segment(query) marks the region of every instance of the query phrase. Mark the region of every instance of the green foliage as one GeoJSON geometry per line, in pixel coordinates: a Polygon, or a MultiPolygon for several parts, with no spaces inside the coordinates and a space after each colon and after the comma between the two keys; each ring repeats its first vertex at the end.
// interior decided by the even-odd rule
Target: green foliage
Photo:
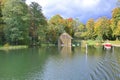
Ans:
{"type": "Polygon", "coordinates": [[[107,39],[107,36],[108,38],[110,34],[111,36],[110,32],[111,34],[111,30],[109,20],[105,17],[101,17],[103,18],[100,18],[96,21],[94,30],[97,37],[97,39],[105,39],[103,38],[107,39]]]}
{"type": "Polygon", "coordinates": [[[116,36],[120,36],[120,21],[118,21],[117,26],[117,27],[114,31],[114,35],[116,36]]]}
{"type": "Polygon", "coordinates": [[[65,31],[64,29],[65,27],[64,28],[65,22],[65,21],[60,15],[56,15],[52,17],[48,22],[48,26],[46,32],[46,41],[49,42],[53,43],[57,43],[57,42],[59,35],[65,31]]]}
{"type": "Polygon", "coordinates": [[[77,20],[73,20],[72,18],[64,19],[59,15],[56,15],[52,17],[48,22],[48,27],[46,33],[46,38],[47,42],[57,43],[58,39],[58,37],[59,37],[61,33],[66,32],[72,36],[73,38],[74,34],[74,33],[77,29],[76,24],[77,26],[77,20]]]}
{"type": "Polygon", "coordinates": [[[76,21],[74,19],[70,18],[66,19],[65,20],[65,31],[70,35],[73,37],[74,37],[75,28],[78,27],[76,25],[76,21]]]}
{"type": "Polygon", "coordinates": [[[30,17],[30,21],[31,23],[30,24],[29,35],[31,39],[31,41],[30,39],[31,45],[38,45],[38,42],[39,44],[42,39],[43,41],[45,36],[42,36],[46,34],[44,33],[46,28],[47,23],[46,19],[43,14],[42,12],[42,8],[38,3],[34,2],[32,2],[29,7],[30,17]]]}
{"type": "Polygon", "coordinates": [[[80,22],[78,26],[75,28],[75,32],[74,37],[80,39],[84,39],[86,36],[84,34],[86,30],[85,25],[84,24],[80,22]]]}
{"type": "Polygon", "coordinates": [[[112,15],[113,20],[114,18],[115,24],[116,26],[117,24],[117,23],[120,19],[120,8],[118,7],[114,9],[113,8],[112,15]]]}
{"type": "Polygon", "coordinates": [[[119,32],[120,28],[119,30],[120,22],[119,23],[120,19],[120,8],[119,7],[114,9],[113,8],[112,15],[112,21],[111,25],[113,32],[113,36],[116,36],[116,38],[120,36],[120,30],[119,32]]]}
{"type": "Polygon", "coordinates": [[[35,27],[36,25],[38,27],[40,25],[45,25],[46,23],[46,19],[43,14],[42,12],[42,8],[38,3],[34,2],[32,2],[29,7],[30,9],[30,14],[31,20],[35,27]]]}
{"type": "Polygon", "coordinates": [[[2,3],[0,1],[0,26],[3,22],[2,17],[3,17],[2,12],[2,3]]]}
{"type": "Polygon", "coordinates": [[[57,43],[57,42],[59,35],[59,29],[58,29],[56,25],[56,27],[53,25],[49,25],[48,27],[48,31],[46,33],[46,41],[49,43],[57,43]]]}
{"type": "Polygon", "coordinates": [[[3,44],[4,42],[4,33],[3,29],[5,25],[4,21],[3,20],[2,7],[3,9],[2,2],[0,2],[0,44],[3,44]]]}
{"type": "Polygon", "coordinates": [[[87,34],[86,36],[88,39],[92,39],[94,36],[94,19],[89,19],[87,23],[86,22],[86,26],[87,32],[86,30],[87,34]]]}
{"type": "Polygon", "coordinates": [[[49,24],[58,25],[59,25],[63,26],[65,23],[64,19],[58,14],[54,16],[49,20],[49,24]]]}
{"type": "Polygon", "coordinates": [[[27,17],[28,19],[27,12],[28,14],[28,9],[26,4],[24,4],[26,3],[20,0],[11,0],[7,1],[4,5],[3,12],[3,17],[6,24],[6,28],[5,26],[4,31],[5,37],[7,41],[8,42],[12,44],[17,44],[20,42],[18,41],[25,40],[27,38],[28,38],[26,33],[28,32],[28,23],[27,25],[28,20],[27,17]]]}

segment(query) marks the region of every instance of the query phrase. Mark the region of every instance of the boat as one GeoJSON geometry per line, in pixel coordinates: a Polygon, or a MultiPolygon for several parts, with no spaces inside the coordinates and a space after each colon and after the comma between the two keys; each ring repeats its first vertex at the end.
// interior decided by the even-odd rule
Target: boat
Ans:
{"type": "Polygon", "coordinates": [[[112,48],[112,44],[110,43],[104,43],[103,47],[104,45],[104,49],[111,49],[112,48]]]}

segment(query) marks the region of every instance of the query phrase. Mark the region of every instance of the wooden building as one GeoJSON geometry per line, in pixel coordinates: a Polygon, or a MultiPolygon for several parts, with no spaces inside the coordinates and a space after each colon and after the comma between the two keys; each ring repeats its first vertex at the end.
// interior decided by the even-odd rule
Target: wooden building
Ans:
{"type": "Polygon", "coordinates": [[[72,45],[71,43],[72,39],[72,38],[68,33],[64,32],[66,33],[62,33],[59,38],[58,41],[58,46],[64,46],[71,47],[72,45]]]}

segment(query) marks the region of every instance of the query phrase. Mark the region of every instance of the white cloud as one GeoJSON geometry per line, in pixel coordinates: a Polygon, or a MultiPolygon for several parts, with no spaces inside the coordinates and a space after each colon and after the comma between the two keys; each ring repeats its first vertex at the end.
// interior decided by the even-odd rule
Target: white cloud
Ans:
{"type": "Polygon", "coordinates": [[[85,8],[91,8],[92,6],[92,8],[98,5],[100,1],[101,0],[82,0],[82,7],[85,8]]]}
{"type": "Polygon", "coordinates": [[[26,0],[26,2],[28,5],[32,2],[36,2],[40,4],[40,5],[44,7],[45,6],[47,5],[45,4],[49,3],[47,1],[49,0],[26,0]]]}
{"type": "Polygon", "coordinates": [[[84,22],[88,19],[91,18],[96,18],[100,16],[110,16],[111,12],[111,10],[115,7],[116,3],[117,0],[63,0],[65,1],[61,0],[27,0],[28,5],[31,1],[39,2],[38,3],[42,6],[44,15],[48,18],[49,18],[56,14],[60,14],[62,16],[66,18],[67,17],[71,17],[78,18],[78,16],[80,20],[84,22]]]}

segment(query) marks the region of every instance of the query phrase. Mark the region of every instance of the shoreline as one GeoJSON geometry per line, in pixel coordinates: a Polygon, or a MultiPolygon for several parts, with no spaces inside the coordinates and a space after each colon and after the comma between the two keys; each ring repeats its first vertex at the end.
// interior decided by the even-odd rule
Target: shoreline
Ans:
{"type": "Polygon", "coordinates": [[[113,44],[115,45],[111,45],[115,47],[120,47],[120,43],[119,45],[113,44]]]}
{"type": "MultiPolygon", "coordinates": [[[[106,41],[102,41],[102,42],[95,40],[88,40],[84,41],[84,40],[81,42],[83,46],[84,45],[88,44],[90,46],[103,46],[104,44],[105,42],[106,44],[106,41]]],[[[112,46],[116,47],[120,47],[120,41],[116,40],[118,41],[108,41],[109,44],[110,42],[112,46]]]]}
{"type": "Polygon", "coordinates": [[[1,45],[0,50],[10,50],[23,49],[28,48],[28,46],[24,45],[16,45],[14,46],[2,46],[1,45]]]}
{"type": "MultiPolygon", "coordinates": [[[[101,42],[96,40],[86,40],[86,41],[85,40],[81,41],[81,44],[79,46],[83,46],[84,47],[86,44],[90,46],[103,46],[103,44],[105,43],[105,41],[101,42]]],[[[0,50],[16,50],[16,49],[25,49],[25,48],[28,48],[28,46],[27,45],[7,45],[7,46],[0,46],[0,50]]],[[[109,43],[111,43],[113,47],[114,46],[114,47],[120,47],[120,41],[109,41],[109,43]]],[[[42,45],[42,46],[49,46],[45,44],[45,45],[42,45]]],[[[51,45],[52,47],[53,45],[51,45]]],[[[50,46],[50,45],[49,45],[50,46]]],[[[55,46],[55,45],[54,46],[55,46]]]]}

